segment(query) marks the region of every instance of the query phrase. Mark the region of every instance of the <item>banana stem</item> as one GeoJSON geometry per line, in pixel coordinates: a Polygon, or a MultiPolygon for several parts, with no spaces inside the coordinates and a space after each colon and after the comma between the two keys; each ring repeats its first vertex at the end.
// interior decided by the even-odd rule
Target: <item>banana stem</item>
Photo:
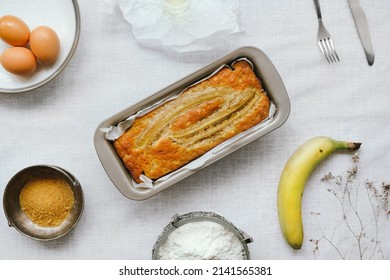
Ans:
{"type": "Polygon", "coordinates": [[[358,142],[346,142],[346,148],[350,150],[350,151],[354,151],[359,149],[362,143],[358,142]]]}

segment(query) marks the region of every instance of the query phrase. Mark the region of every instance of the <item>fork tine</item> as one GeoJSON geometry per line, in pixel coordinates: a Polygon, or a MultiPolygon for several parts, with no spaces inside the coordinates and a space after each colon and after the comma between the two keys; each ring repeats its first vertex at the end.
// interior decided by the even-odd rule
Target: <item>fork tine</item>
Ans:
{"type": "Polygon", "coordinates": [[[318,40],[318,44],[321,51],[327,60],[329,64],[330,62],[331,64],[331,62],[328,57],[325,47],[323,43],[323,40],[318,40]]]}
{"type": "Polygon", "coordinates": [[[336,62],[336,61],[333,54],[333,49],[332,49],[330,44],[329,42],[329,38],[325,39],[324,38],[324,43],[328,52],[328,54],[332,63],[336,62]]]}
{"type": "Polygon", "coordinates": [[[335,48],[334,47],[333,42],[331,38],[329,38],[329,42],[333,51],[333,53],[335,60],[340,61],[340,60],[337,53],[335,48]]]}
{"type": "Polygon", "coordinates": [[[321,43],[324,49],[325,53],[325,55],[329,63],[333,63],[333,60],[330,54],[330,52],[325,39],[321,40],[321,43]]]}
{"type": "Polygon", "coordinates": [[[337,62],[336,58],[334,52],[335,54],[334,46],[333,48],[330,40],[330,38],[328,38],[327,40],[326,38],[326,43],[329,50],[329,53],[331,57],[333,62],[337,62]]]}

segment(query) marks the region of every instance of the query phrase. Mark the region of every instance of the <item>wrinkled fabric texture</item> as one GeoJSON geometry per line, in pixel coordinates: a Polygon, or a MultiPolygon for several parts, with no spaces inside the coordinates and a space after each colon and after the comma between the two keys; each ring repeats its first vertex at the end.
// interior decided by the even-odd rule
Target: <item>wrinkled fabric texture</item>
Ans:
{"type": "MultiPolygon", "coordinates": [[[[352,167],[351,153],[342,151],[334,153],[317,166],[307,182],[302,203],[305,242],[299,251],[290,248],[281,235],[276,204],[278,182],[285,163],[297,147],[313,136],[324,135],[337,139],[363,142],[359,152],[360,160],[356,183],[361,185],[358,210],[365,225],[372,220],[372,212],[364,186],[365,179],[372,180],[376,186],[390,182],[390,57],[389,53],[390,31],[390,0],[360,0],[370,25],[374,41],[376,59],[373,66],[368,66],[347,1],[321,1],[323,20],[332,37],[341,61],[336,64],[329,65],[317,44],[318,23],[313,1],[257,0],[240,0],[240,28],[247,34],[238,42],[233,40],[233,45],[200,53],[185,53],[151,50],[135,42],[129,25],[116,5],[113,14],[99,13],[97,1],[79,0],[82,22],[80,42],[73,58],[61,74],[48,84],[34,91],[21,94],[0,94],[1,159],[0,186],[1,193],[15,173],[27,166],[38,164],[51,164],[62,167],[72,173],[82,185],[85,197],[85,207],[80,222],[67,236],[50,242],[38,242],[27,238],[8,226],[5,214],[0,212],[0,259],[19,259],[150,260],[152,248],[158,236],[174,215],[197,211],[211,211],[223,216],[254,239],[254,243],[248,244],[252,260],[341,259],[334,248],[323,238],[319,243],[319,251],[314,254],[315,244],[309,240],[320,239],[323,234],[330,238],[347,258],[358,259],[356,243],[346,226],[337,226],[344,219],[337,198],[326,190],[336,186],[321,181],[322,177],[330,172],[337,176],[352,167]],[[132,201],[123,196],[108,177],[97,156],[93,141],[94,134],[100,123],[115,114],[151,96],[162,89],[242,46],[254,46],[265,52],[277,69],[286,87],[291,103],[290,116],[284,125],[144,201],[132,201]]],[[[383,224],[383,215],[379,224],[378,236],[385,259],[390,259],[390,220],[383,224]]],[[[365,253],[364,257],[369,258],[373,248],[371,240],[363,237],[365,253]]],[[[359,224],[350,210],[347,214],[355,231],[359,224]]],[[[367,226],[369,237],[375,236],[375,220],[367,226]]]]}

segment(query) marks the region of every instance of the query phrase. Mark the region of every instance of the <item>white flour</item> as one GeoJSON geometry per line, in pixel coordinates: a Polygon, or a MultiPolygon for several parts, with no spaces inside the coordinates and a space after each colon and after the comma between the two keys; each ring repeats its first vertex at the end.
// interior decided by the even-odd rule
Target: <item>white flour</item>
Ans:
{"type": "Polygon", "coordinates": [[[208,221],[201,221],[186,224],[178,228],[171,233],[159,249],[159,259],[184,260],[240,260],[245,259],[244,247],[241,242],[235,234],[220,224],[208,221]]]}

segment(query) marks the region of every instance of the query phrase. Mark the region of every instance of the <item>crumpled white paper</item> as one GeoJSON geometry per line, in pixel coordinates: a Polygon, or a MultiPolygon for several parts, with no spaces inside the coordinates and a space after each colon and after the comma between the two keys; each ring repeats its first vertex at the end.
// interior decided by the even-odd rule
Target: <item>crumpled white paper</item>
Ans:
{"type": "Polygon", "coordinates": [[[238,2],[234,0],[132,0],[103,0],[101,7],[103,7],[105,12],[112,13],[117,4],[123,14],[125,19],[131,24],[133,34],[137,42],[143,45],[154,48],[173,50],[180,52],[205,51],[215,48],[226,40],[229,40],[229,35],[240,32],[237,18],[238,2]]]}

